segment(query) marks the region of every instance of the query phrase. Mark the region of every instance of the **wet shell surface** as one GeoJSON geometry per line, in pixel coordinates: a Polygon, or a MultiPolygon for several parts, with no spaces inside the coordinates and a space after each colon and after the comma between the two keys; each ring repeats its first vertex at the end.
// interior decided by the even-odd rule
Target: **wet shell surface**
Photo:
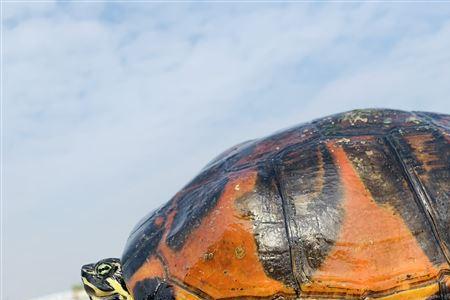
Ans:
{"type": "Polygon", "coordinates": [[[143,219],[131,233],[122,257],[123,269],[126,283],[135,300],[252,299],[450,299],[450,115],[378,109],[374,110],[357,110],[330,116],[297,126],[266,137],[245,142],[229,149],[212,161],[188,184],[163,206],[143,219]]]}

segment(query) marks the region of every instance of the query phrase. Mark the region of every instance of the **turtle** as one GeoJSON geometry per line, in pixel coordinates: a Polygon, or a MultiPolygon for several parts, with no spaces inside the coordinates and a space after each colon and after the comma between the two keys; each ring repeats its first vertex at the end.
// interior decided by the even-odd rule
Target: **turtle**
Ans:
{"type": "Polygon", "coordinates": [[[82,266],[81,272],[83,287],[91,299],[115,299],[119,300],[128,299],[132,299],[126,286],[122,273],[122,267],[120,259],[116,258],[107,258],[101,260],[95,264],[89,264],[82,266]]]}
{"type": "Polygon", "coordinates": [[[450,299],[450,115],[430,112],[412,112],[389,109],[359,109],[332,115],[276,132],[271,135],[239,144],[225,151],[209,163],[168,202],[146,216],[133,229],[126,243],[121,259],[108,259],[81,267],[83,283],[91,299],[163,300],[260,299],[450,299]]]}

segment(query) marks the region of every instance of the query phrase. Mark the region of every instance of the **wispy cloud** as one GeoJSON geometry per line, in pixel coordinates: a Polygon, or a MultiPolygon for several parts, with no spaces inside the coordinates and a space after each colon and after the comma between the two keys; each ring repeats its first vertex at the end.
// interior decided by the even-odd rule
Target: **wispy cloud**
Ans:
{"type": "Polygon", "coordinates": [[[450,112],[448,79],[450,74],[450,6],[434,4],[425,5],[417,4],[289,4],[270,5],[256,4],[106,4],[58,2],[54,3],[5,4],[4,70],[6,133],[6,282],[5,299],[22,299],[66,288],[77,281],[80,264],[107,256],[120,256],[127,235],[134,223],[148,211],[166,201],[212,157],[233,144],[294,124],[335,112],[361,107],[383,107],[450,112]],[[24,289],[24,270],[28,279],[24,289]]]}

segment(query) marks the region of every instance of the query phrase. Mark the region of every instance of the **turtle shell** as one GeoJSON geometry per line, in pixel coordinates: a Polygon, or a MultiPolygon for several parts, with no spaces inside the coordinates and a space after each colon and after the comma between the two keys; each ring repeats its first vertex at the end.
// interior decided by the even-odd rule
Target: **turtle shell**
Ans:
{"type": "Polygon", "coordinates": [[[187,185],[166,204],[143,219],[131,232],[122,259],[125,281],[135,300],[160,299],[395,299],[450,299],[450,115],[377,109],[373,110],[356,110],[323,118],[282,131],[267,137],[246,142],[229,149],[211,162],[187,185]]]}

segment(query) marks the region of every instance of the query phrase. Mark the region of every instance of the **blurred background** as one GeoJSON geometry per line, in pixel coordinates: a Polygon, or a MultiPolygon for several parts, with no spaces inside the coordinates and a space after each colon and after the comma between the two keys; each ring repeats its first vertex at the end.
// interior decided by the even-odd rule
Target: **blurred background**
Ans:
{"type": "Polygon", "coordinates": [[[282,128],[334,113],[357,108],[380,107],[450,113],[450,3],[427,2],[421,3],[249,3],[199,2],[195,3],[69,2],[57,1],[25,2],[3,1],[2,6],[3,44],[3,176],[1,292],[4,300],[25,300],[51,294],[47,299],[83,299],[70,290],[79,283],[80,265],[106,257],[120,257],[129,232],[141,217],[168,200],[212,158],[230,146],[245,140],[265,135],[282,128]]]}

